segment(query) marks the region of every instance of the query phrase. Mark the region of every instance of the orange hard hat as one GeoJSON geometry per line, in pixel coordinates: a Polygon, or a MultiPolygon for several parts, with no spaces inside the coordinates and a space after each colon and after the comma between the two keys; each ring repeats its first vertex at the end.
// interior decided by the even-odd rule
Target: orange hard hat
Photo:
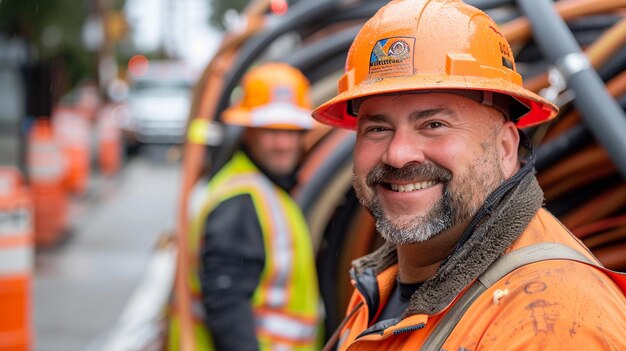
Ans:
{"type": "Polygon", "coordinates": [[[229,108],[223,112],[222,121],[227,124],[261,128],[303,130],[312,128],[314,121],[311,117],[311,106],[309,94],[309,81],[301,71],[285,63],[265,63],[253,68],[246,73],[242,80],[243,98],[238,104],[229,108]]]}
{"type": "Polygon", "coordinates": [[[538,124],[554,118],[559,110],[555,105],[531,91],[523,88],[521,75],[517,73],[511,48],[493,20],[481,11],[458,0],[394,0],[383,7],[361,28],[348,53],[344,75],[340,78],[337,96],[313,111],[313,117],[322,123],[355,130],[357,122],[353,104],[354,99],[381,94],[433,92],[445,92],[463,95],[500,109],[521,128],[538,124]]]}

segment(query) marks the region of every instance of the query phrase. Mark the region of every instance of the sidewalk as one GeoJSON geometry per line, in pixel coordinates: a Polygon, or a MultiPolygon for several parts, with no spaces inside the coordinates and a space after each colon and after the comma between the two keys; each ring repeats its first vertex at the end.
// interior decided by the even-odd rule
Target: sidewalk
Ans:
{"type": "Polygon", "coordinates": [[[41,250],[36,253],[33,314],[35,334],[35,350],[48,351],[62,351],[83,350],[111,329],[143,274],[151,252],[161,234],[173,226],[175,219],[179,187],[180,165],[155,161],[139,156],[128,163],[123,171],[112,180],[92,176],[89,193],[80,199],[73,199],[70,207],[71,235],[66,242],[53,249],[41,250]]]}

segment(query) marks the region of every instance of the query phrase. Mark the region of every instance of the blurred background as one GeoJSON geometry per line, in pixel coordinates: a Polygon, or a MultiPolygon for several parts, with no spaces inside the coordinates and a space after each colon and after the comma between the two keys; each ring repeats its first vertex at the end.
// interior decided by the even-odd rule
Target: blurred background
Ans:
{"type": "MultiPolygon", "coordinates": [[[[226,11],[236,18],[247,1],[169,0],[107,0],[0,1],[0,216],[0,350],[79,350],[103,348],[129,300],[148,271],[150,257],[162,234],[173,229],[180,186],[181,145],[185,138],[192,88],[220,44],[226,11]],[[15,169],[20,171],[16,181],[15,169]]],[[[161,294],[169,295],[167,286],[161,294]]]]}
{"type": "MultiPolygon", "coordinates": [[[[177,272],[177,257],[190,255],[177,244],[186,241],[186,223],[193,210],[193,185],[214,174],[236,148],[240,130],[220,124],[220,114],[238,94],[239,79],[251,65],[270,60],[287,62],[301,69],[311,81],[315,106],[335,94],[349,45],[363,23],[388,1],[372,0],[85,0],[0,0],[0,350],[161,350],[177,272]]],[[[466,0],[494,18],[515,52],[517,67],[527,87],[561,106],[559,117],[548,125],[526,130],[536,148],[538,180],[545,191],[546,206],[611,269],[626,270],[626,72],[626,0],[546,0],[554,13],[533,11],[533,0],[466,0]],[[583,73],[569,76],[564,57],[577,58],[583,73]]],[[[293,194],[309,222],[318,262],[317,268],[325,309],[327,335],[337,326],[351,292],[347,271],[351,260],[369,252],[381,244],[369,214],[360,207],[351,188],[353,132],[318,126],[307,135],[306,153],[293,194]]]]}

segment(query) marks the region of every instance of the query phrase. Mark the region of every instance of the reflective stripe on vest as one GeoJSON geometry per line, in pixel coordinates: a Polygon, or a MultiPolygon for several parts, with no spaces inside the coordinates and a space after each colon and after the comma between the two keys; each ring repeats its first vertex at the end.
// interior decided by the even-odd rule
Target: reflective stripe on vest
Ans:
{"type": "Polygon", "coordinates": [[[317,331],[317,322],[315,319],[306,321],[300,318],[289,316],[282,313],[276,313],[269,311],[256,311],[256,325],[259,331],[269,336],[275,336],[287,342],[298,343],[304,343],[313,342],[317,331]]]}
{"type": "Polygon", "coordinates": [[[266,304],[271,307],[282,307],[287,303],[288,295],[288,288],[287,283],[294,262],[292,244],[289,232],[288,224],[285,217],[287,210],[278,197],[268,180],[260,175],[252,174],[236,180],[239,182],[256,182],[260,185],[261,195],[267,202],[266,206],[269,210],[274,231],[272,236],[270,252],[273,256],[273,267],[269,268],[271,279],[261,288],[265,289],[266,304]]]}
{"type": "MultiPolygon", "coordinates": [[[[299,207],[285,191],[277,187],[261,174],[247,157],[239,151],[233,158],[209,183],[206,201],[194,223],[190,237],[191,252],[199,252],[206,216],[222,202],[239,195],[250,195],[260,224],[266,249],[265,264],[258,286],[254,293],[251,301],[255,315],[255,321],[261,350],[283,348],[287,350],[313,350],[317,333],[319,296],[310,237],[306,223],[299,207]],[[291,291],[306,292],[294,296],[291,291]]],[[[191,292],[196,323],[201,324],[204,320],[204,307],[201,301],[201,291],[198,276],[199,263],[197,255],[191,261],[192,273],[190,277],[191,292]]]]}

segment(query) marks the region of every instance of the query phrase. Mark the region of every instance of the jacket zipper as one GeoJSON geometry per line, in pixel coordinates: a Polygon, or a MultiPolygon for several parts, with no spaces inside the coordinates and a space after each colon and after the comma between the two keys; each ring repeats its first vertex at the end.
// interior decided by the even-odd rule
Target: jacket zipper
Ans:
{"type": "Polygon", "coordinates": [[[412,326],[410,326],[398,329],[394,331],[393,332],[394,335],[397,335],[408,332],[411,332],[422,329],[425,327],[425,323],[420,323],[420,324],[412,326]]]}
{"type": "MultiPolygon", "coordinates": [[[[425,327],[425,323],[421,323],[416,325],[400,328],[392,332],[393,335],[398,335],[404,333],[411,332],[422,329],[425,327]]],[[[357,336],[356,339],[357,340],[361,338],[369,335],[376,334],[383,335],[386,328],[384,329],[377,329],[364,332],[357,336]]]]}

